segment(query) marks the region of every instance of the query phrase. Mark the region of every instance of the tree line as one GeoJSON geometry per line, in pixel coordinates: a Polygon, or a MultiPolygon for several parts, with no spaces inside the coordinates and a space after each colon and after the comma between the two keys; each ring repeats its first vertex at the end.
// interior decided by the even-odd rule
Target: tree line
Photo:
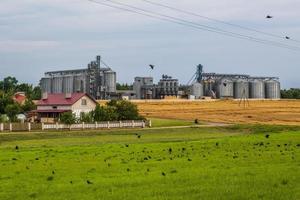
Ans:
{"type": "Polygon", "coordinates": [[[292,88],[287,90],[285,89],[286,90],[281,90],[281,97],[284,99],[300,99],[300,88],[292,88]]]}
{"type": "Polygon", "coordinates": [[[35,109],[36,107],[33,101],[34,100],[39,100],[41,97],[41,90],[39,86],[34,87],[33,85],[25,83],[19,83],[19,81],[14,77],[9,76],[0,81],[0,122],[5,122],[7,121],[16,122],[18,121],[17,116],[17,114],[23,113],[27,113],[27,112],[35,109]],[[13,97],[16,92],[25,92],[27,98],[24,104],[22,105],[19,104],[13,100],[13,97]]]}

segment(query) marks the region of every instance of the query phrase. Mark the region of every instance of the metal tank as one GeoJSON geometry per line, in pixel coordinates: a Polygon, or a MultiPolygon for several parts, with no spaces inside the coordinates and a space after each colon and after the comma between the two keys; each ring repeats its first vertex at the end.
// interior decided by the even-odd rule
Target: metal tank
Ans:
{"type": "Polygon", "coordinates": [[[211,96],[211,91],[213,91],[215,87],[215,85],[214,81],[210,80],[206,80],[208,81],[204,81],[203,85],[204,89],[204,96],[211,96]]]}
{"type": "Polygon", "coordinates": [[[85,83],[82,77],[83,76],[78,75],[80,76],[74,76],[73,85],[74,92],[85,92],[84,88],[85,89],[84,83],[85,83]]]}
{"type": "Polygon", "coordinates": [[[202,84],[197,82],[193,84],[192,83],[191,90],[191,95],[196,96],[194,97],[198,99],[204,95],[204,89],[202,84]]]}
{"type": "Polygon", "coordinates": [[[249,83],[249,92],[250,98],[257,99],[264,99],[265,97],[265,85],[264,81],[260,80],[251,80],[249,83]]]}
{"type": "Polygon", "coordinates": [[[115,93],[116,91],[116,72],[112,71],[105,71],[104,74],[104,85],[106,86],[107,90],[106,92],[111,93],[115,93]]]}
{"type": "Polygon", "coordinates": [[[61,76],[57,77],[54,77],[52,80],[52,93],[63,93],[63,77],[61,76]]]}
{"type": "Polygon", "coordinates": [[[42,78],[40,82],[40,86],[42,91],[42,93],[52,93],[52,88],[51,90],[52,86],[52,80],[49,76],[49,78],[42,78]]]}
{"type": "Polygon", "coordinates": [[[233,98],[234,94],[234,85],[233,81],[229,79],[224,78],[217,81],[216,86],[216,92],[217,98],[233,98]]]}
{"type": "Polygon", "coordinates": [[[72,93],[75,91],[73,90],[74,84],[74,77],[72,76],[64,76],[63,79],[63,92],[66,93],[72,93]]]}
{"type": "Polygon", "coordinates": [[[266,81],[265,84],[266,98],[269,99],[280,99],[281,95],[280,94],[280,82],[279,82],[275,80],[268,80],[270,81],[266,81]]]}
{"type": "Polygon", "coordinates": [[[245,98],[249,98],[249,82],[246,80],[243,79],[239,79],[234,82],[234,98],[237,99],[245,98]]]}

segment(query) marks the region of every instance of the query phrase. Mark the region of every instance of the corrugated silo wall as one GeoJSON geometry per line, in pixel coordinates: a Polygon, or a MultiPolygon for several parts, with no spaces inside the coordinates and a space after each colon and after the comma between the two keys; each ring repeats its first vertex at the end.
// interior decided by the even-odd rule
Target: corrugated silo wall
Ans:
{"type": "Polygon", "coordinates": [[[266,81],[265,84],[266,98],[269,99],[280,99],[281,97],[280,93],[281,85],[280,87],[280,82],[273,80],[269,80],[271,81],[266,81]]]}
{"type": "Polygon", "coordinates": [[[249,82],[245,80],[241,79],[234,82],[234,98],[237,99],[245,98],[249,98],[249,82]]]}
{"type": "Polygon", "coordinates": [[[266,95],[265,94],[265,84],[263,80],[253,80],[249,82],[249,92],[250,98],[257,99],[264,99],[266,95]]]}

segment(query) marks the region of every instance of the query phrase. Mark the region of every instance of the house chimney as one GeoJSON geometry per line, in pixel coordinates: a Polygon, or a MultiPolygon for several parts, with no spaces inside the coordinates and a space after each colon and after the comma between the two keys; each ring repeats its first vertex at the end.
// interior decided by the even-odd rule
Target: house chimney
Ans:
{"type": "Polygon", "coordinates": [[[65,96],[66,99],[71,99],[72,98],[72,94],[70,93],[66,93],[65,96]]]}
{"type": "Polygon", "coordinates": [[[47,100],[48,98],[48,93],[46,92],[44,92],[42,96],[42,100],[47,100]]]}

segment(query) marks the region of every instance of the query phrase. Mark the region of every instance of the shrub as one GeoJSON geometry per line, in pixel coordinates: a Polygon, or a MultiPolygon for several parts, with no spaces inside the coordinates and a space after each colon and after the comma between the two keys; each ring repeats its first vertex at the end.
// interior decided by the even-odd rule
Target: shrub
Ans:
{"type": "Polygon", "coordinates": [[[61,113],[60,120],[61,122],[65,124],[70,125],[76,123],[76,119],[75,115],[71,112],[66,112],[62,114],[61,113]]]}
{"type": "Polygon", "coordinates": [[[18,104],[14,103],[15,104],[10,104],[6,106],[5,110],[5,114],[6,113],[8,117],[10,122],[16,122],[18,121],[17,117],[17,113],[18,115],[21,111],[21,107],[18,104]]]}

